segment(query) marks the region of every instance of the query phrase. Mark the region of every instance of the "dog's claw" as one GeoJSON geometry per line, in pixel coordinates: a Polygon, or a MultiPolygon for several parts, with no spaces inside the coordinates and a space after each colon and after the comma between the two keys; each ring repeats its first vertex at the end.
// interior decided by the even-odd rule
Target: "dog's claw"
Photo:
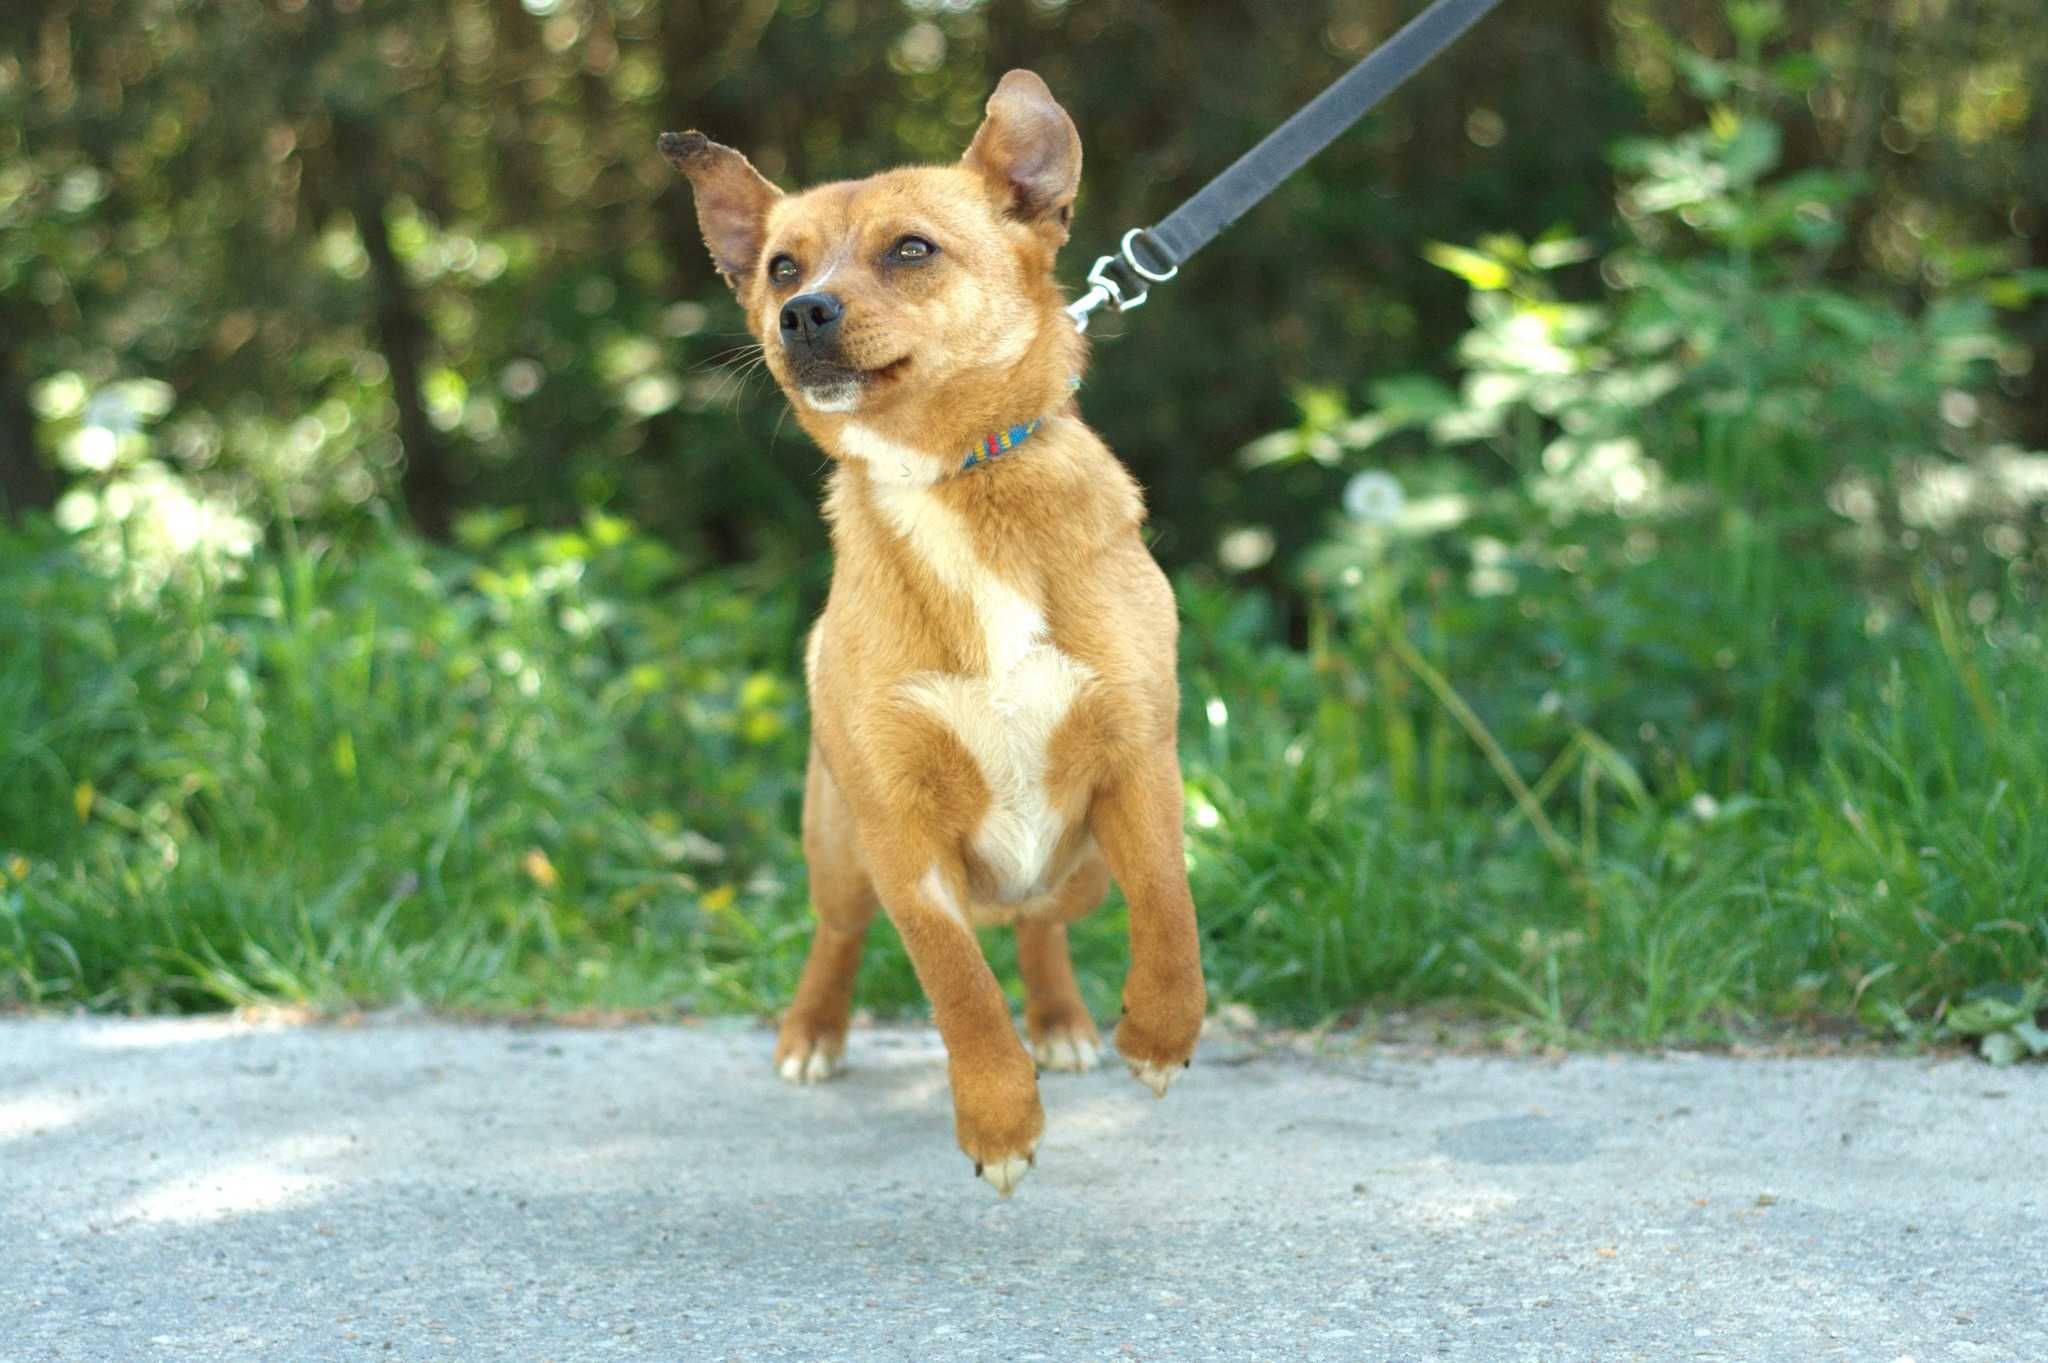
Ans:
{"type": "Polygon", "coordinates": [[[1033,1163],[1032,1156],[1009,1156],[976,1165],[978,1175],[993,1186],[1002,1197],[1007,1199],[1033,1163]]]}
{"type": "Polygon", "coordinates": [[[832,1052],[821,1042],[816,1042],[807,1047],[799,1047],[783,1057],[777,1066],[777,1073],[782,1080],[802,1086],[819,1084],[829,1079],[842,1068],[842,1056],[832,1052]]]}
{"type": "Polygon", "coordinates": [[[1143,1061],[1130,1061],[1128,1065],[1133,1076],[1150,1088],[1157,1098],[1163,1098],[1169,1086],[1179,1071],[1174,1067],[1143,1061]]]}
{"type": "Polygon", "coordinates": [[[1045,1069],[1067,1072],[1085,1072],[1093,1069],[1099,1061],[1100,1051],[1098,1043],[1088,1036],[1055,1033],[1034,1041],[1032,1047],[1036,1060],[1045,1069]]]}

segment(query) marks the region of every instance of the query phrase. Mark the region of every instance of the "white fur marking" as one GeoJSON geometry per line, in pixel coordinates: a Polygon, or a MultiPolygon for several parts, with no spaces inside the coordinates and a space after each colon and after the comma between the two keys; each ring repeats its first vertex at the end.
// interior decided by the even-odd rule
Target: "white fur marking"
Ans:
{"type": "Polygon", "coordinates": [[[821,290],[852,253],[853,243],[851,237],[842,241],[838,249],[826,263],[818,274],[797,292],[807,293],[821,290]]]}
{"type": "Polygon", "coordinates": [[[1021,1156],[1009,1156],[986,1162],[979,1170],[981,1177],[992,1185],[1004,1199],[1009,1197],[1030,1167],[1030,1158],[1021,1156]]]}
{"type": "Polygon", "coordinates": [[[966,596],[983,632],[988,672],[979,678],[927,672],[904,681],[904,693],[940,718],[971,752],[992,795],[989,808],[972,841],[988,866],[1006,903],[1044,893],[1046,871],[1065,828],[1065,818],[1052,807],[1045,784],[1049,740],[1094,672],[1058,650],[1051,642],[1040,607],[985,568],[958,517],[926,488],[913,485],[878,485],[876,498],[886,518],[942,583],[966,596]]]}
{"type": "Polygon", "coordinates": [[[778,1076],[785,1081],[802,1086],[824,1083],[842,1068],[842,1052],[831,1048],[824,1040],[817,1039],[810,1042],[808,1047],[794,1050],[783,1058],[777,1068],[778,1076]]]}
{"type": "Polygon", "coordinates": [[[938,868],[935,864],[927,870],[919,885],[920,892],[952,920],[971,932],[972,928],[966,913],[942,878],[938,868]]]}
{"type": "Polygon", "coordinates": [[[861,394],[860,384],[852,381],[844,381],[821,387],[805,387],[800,390],[807,404],[814,410],[825,413],[841,413],[853,410],[858,405],[861,394]]]}
{"type": "Polygon", "coordinates": [[[958,465],[890,439],[860,422],[850,421],[842,425],[838,438],[841,455],[860,460],[867,465],[870,476],[878,485],[925,488],[930,486],[958,465]]]}
{"type": "Polygon", "coordinates": [[[821,618],[812,628],[807,639],[804,663],[807,694],[815,694],[817,687],[817,678],[819,659],[822,653],[824,624],[821,618]]]}
{"type": "Polygon", "coordinates": [[[1128,1061],[1132,1075],[1154,1092],[1156,1098],[1163,1098],[1169,1086],[1180,1072],[1180,1067],[1156,1064],[1148,1061],[1128,1061]]]}
{"type": "Polygon", "coordinates": [[[1067,1034],[1057,1034],[1034,1042],[1032,1050],[1035,1058],[1044,1069],[1069,1072],[1084,1072],[1094,1069],[1101,1055],[1097,1044],[1086,1037],[1067,1034]]]}

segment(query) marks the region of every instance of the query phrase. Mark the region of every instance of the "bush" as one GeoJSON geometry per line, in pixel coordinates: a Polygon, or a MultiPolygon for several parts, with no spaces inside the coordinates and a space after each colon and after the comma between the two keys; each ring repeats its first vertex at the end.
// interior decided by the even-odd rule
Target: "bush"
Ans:
{"type": "Polygon", "coordinates": [[[786,896],[803,747],[790,668],[795,599],[784,586],[742,574],[673,583],[669,554],[612,518],[592,517],[580,533],[517,537],[480,562],[389,535],[356,552],[321,543],[260,557],[244,583],[167,590],[152,606],[133,603],[54,535],[3,541],[0,635],[23,642],[0,661],[0,827],[15,859],[0,940],[12,994],[142,1009],[279,998],[330,1004],[411,994],[430,1002],[517,1002],[645,990],[752,1002],[760,963],[740,900],[786,896]]]}

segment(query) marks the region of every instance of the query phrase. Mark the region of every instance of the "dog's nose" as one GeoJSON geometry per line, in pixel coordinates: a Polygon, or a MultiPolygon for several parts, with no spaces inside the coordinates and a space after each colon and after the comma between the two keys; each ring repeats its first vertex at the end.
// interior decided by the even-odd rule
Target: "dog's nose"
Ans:
{"type": "Polygon", "coordinates": [[[780,311],[780,331],[785,343],[803,342],[814,346],[828,339],[836,329],[844,311],[842,301],[830,293],[816,292],[799,295],[790,299],[780,311]]]}

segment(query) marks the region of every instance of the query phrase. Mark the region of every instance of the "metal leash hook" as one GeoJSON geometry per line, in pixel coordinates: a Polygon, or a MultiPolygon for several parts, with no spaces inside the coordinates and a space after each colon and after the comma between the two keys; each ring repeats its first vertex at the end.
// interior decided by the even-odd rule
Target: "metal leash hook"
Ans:
{"type": "MultiPolygon", "coordinates": [[[[1090,313],[1106,304],[1112,304],[1120,314],[1142,306],[1149,296],[1151,284],[1166,282],[1177,275],[1179,267],[1173,263],[1163,272],[1152,271],[1139,261],[1133,249],[1133,242],[1150,233],[1151,228],[1133,228],[1123,235],[1118,253],[1099,257],[1090,268],[1087,278],[1090,289],[1065,309],[1079,332],[1087,332],[1090,313]],[[1123,285],[1110,271],[1121,265],[1133,276],[1144,283],[1133,296],[1126,297],[1123,285]]],[[[1147,241],[1148,249],[1167,259],[1165,252],[1154,242],[1147,241]]]]}
{"type": "Polygon", "coordinates": [[[1066,309],[1078,331],[1086,333],[1091,312],[1112,302],[1120,313],[1142,305],[1149,294],[1147,285],[1173,279],[1179,266],[1270,193],[1499,4],[1501,0],[1433,0],[1427,8],[1153,227],[1133,229],[1123,236],[1118,254],[1099,257],[1087,275],[1089,290],[1066,309]],[[1150,269],[1139,260],[1132,246],[1142,238],[1148,254],[1167,265],[1163,272],[1150,269]],[[1125,274],[1122,282],[1110,272],[1119,269],[1125,274]],[[1135,296],[1126,297],[1126,286],[1135,288],[1135,296]]]}

